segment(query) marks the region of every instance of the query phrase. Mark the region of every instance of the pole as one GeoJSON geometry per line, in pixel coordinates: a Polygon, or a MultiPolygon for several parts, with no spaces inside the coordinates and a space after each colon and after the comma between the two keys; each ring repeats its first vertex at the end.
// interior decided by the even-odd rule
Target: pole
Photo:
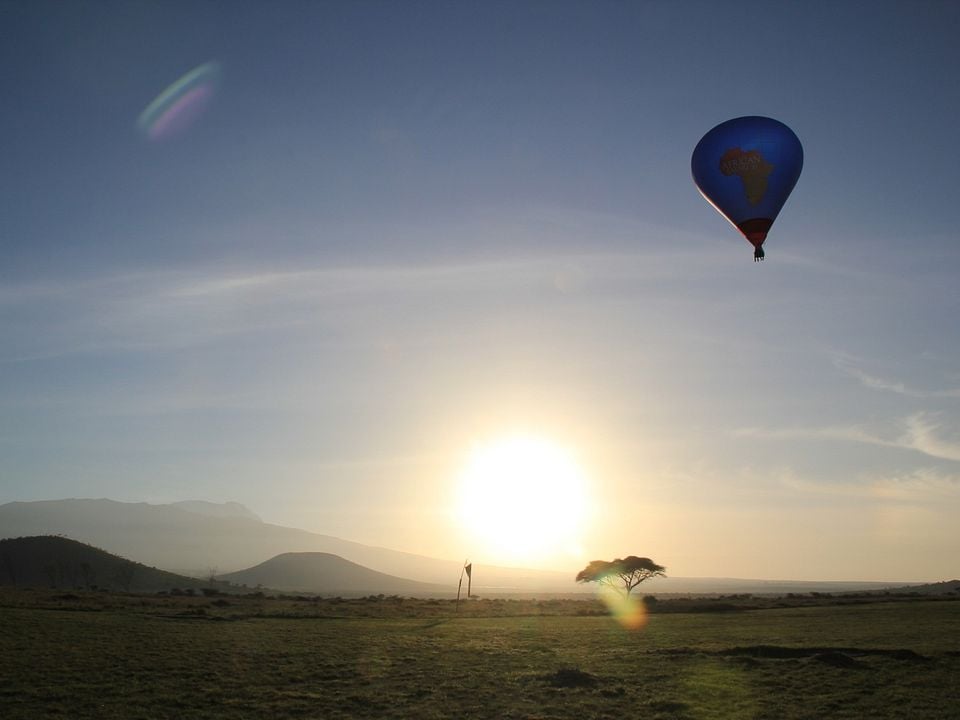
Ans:
{"type": "Polygon", "coordinates": [[[456,611],[458,614],[459,608],[459,603],[464,572],[466,572],[468,579],[468,600],[471,596],[472,572],[472,563],[470,563],[469,559],[465,559],[463,566],[462,565],[458,586],[456,605],[456,611]]]}

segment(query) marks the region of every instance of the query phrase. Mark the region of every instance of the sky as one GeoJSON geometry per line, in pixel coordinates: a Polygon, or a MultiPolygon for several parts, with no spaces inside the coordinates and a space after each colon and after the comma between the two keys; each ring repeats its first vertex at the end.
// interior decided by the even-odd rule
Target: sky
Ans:
{"type": "Polygon", "coordinates": [[[189,499],[242,502],[267,521],[430,556],[578,571],[589,559],[649,555],[674,575],[784,579],[937,581],[957,577],[960,552],[960,249],[956,230],[960,44],[960,4],[948,2],[178,2],[0,2],[0,502],[86,497],[158,503],[189,499]],[[752,247],[696,192],[689,157],[701,136],[721,121],[762,114],[789,124],[804,145],[804,171],[765,243],[766,262],[753,263],[752,247]],[[519,436],[549,446],[579,481],[578,512],[549,503],[552,491],[521,492],[519,476],[476,505],[503,534],[470,531],[458,509],[475,454],[519,436]],[[185,72],[212,62],[208,102],[176,132],[152,139],[136,122],[149,103],[185,72]],[[494,542],[524,517],[555,542],[526,555],[494,542]]]}

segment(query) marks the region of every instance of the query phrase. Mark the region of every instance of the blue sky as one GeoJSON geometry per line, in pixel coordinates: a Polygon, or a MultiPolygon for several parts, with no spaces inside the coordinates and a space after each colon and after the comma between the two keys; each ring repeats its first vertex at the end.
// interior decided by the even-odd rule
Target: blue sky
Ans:
{"type": "Polygon", "coordinates": [[[960,10],[954,3],[839,2],[343,3],[0,2],[0,138],[0,502],[85,496],[160,503],[188,498],[245,503],[269,521],[429,555],[508,562],[463,533],[451,511],[458,476],[471,448],[519,431],[543,437],[569,450],[589,483],[591,500],[575,552],[539,559],[545,566],[576,569],[593,557],[648,554],[675,574],[810,579],[940,580],[955,576],[960,502],[960,369],[958,339],[957,149],[960,10]],[[750,246],[699,196],[690,178],[689,155],[702,134],[728,118],[754,114],[772,116],[792,126],[805,147],[805,170],[766,242],[767,262],[754,265],[750,246]],[[136,131],[136,117],[157,94],[187,71],[210,60],[223,70],[217,93],[203,115],[179,136],[152,143],[136,131]]]}

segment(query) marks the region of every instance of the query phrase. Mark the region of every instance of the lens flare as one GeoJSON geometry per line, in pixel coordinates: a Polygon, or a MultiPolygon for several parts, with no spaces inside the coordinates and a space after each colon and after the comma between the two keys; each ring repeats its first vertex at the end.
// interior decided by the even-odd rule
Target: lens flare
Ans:
{"type": "Polygon", "coordinates": [[[648,617],[645,605],[640,599],[631,594],[627,595],[622,591],[601,583],[598,589],[598,595],[610,612],[620,625],[629,630],[639,630],[646,626],[648,617]]]}
{"type": "Polygon", "coordinates": [[[214,95],[220,76],[220,65],[216,62],[208,62],[188,72],[158,95],[140,114],[137,124],[141,132],[151,141],[159,141],[176,135],[188,128],[205,111],[214,95]]]}

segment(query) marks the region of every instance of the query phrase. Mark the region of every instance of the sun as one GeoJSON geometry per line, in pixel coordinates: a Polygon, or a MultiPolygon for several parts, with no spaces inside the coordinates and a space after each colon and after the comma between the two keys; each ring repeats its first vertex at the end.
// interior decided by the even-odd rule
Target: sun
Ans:
{"type": "Polygon", "coordinates": [[[579,538],[586,513],[587,497],[586,481],[572,453],[556,443],[536,436],[518,435],[503,438],[476,448],[470,453],[459,479],[457,513],[460,526],[468,533],[478,552],[498,562],[535,562],[562,556],[579,555],[579,538]]]}

